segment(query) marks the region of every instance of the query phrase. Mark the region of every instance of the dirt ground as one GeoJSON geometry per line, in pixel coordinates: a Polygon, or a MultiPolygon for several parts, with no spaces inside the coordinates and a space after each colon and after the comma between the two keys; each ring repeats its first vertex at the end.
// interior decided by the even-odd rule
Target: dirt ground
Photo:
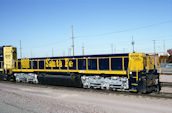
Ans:
{"type": "Polygon", "coordinates": [[[87,90],[88,89],[81,89],[68,87],[56,86],[58,87],[53,87],[34,85],[17,84],[13,83],[8,83],[0,81],[0,113],[172,113],[172,99],[158,98],[149,97],[123,94],[115,93],[105,93],[87,90]]]}

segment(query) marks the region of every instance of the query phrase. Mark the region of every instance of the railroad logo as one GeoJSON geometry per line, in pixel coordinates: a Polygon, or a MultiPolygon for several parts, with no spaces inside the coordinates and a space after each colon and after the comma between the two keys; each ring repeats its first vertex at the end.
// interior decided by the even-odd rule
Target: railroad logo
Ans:
{"type": "Polygon", "coordinates": [[[59,59],[56,60],[46,59],[46,67],[73,67],[73,62],[68,59],[61,60],[59,59]]]}

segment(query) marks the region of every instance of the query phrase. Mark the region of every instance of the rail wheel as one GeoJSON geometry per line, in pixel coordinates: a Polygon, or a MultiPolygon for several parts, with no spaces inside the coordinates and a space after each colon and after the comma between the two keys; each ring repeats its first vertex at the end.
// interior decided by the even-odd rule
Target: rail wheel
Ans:
{"type": "Polygon", "coordinates": [[[80,74],[72,73],[70,75],[73,83],[75,87],[82,87],[83,85],[82,86],[81,75],[80,74]]]}
{"type": "Polygon", "coordinates": [[[147,93],[147,88],[146,79],[144,77],[142,80],[141,91],[140,92],[144,94],[147,93]]]}

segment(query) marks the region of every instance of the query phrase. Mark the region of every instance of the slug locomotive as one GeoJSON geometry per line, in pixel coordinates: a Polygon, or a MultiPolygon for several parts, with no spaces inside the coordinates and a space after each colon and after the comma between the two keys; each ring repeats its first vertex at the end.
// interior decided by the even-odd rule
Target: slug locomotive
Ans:
{"type": "Polygon", "coordinates": [[[157,57],[153,57],[147,54],[141,53],[114,54],[94,55],[77,56],[59,57],[51,57],[33,58],[17,59],[17,55],[16,48],[11,46],[4,46],[0,48],[0,68],[1,78],[5,80],[9,80],[14,79],[15,81],[15,75],[19,75],[24,73],[26,75],[35,74],[39,77],[52,74],[57,75],[57,76],[61,74],[65,75],[70,76],[77,86],[85,88],[97,88],[111,90],[117,90],[124,91],[137,92],[146,93],[155,91],[157,92],[161,90],[161,87],[159,79],[159,75],[157,72],[157,68],[158,64],[156,62],[158,61],[157,57]]]}

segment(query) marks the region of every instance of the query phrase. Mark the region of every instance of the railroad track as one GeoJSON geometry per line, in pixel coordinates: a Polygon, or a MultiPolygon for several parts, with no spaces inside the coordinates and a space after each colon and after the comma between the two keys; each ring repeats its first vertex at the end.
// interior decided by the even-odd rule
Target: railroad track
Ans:
{"type": "Polygon", "coordinates": [[[172,87],[172,82],[161,82],[162,87],[172,87]]]}
{"type": "MultiPolygon", "coordinates": [[[[159,98],[163,98],[172,99],[172,93],[165,92],[153,93],[155,92],[148,94],[133,93],[129,92],[115,91],[107,90],[91,89],[75,88],[77,87],[68,86],[70,87],[61,86],[47,85],[37,84],[23,83],[19,83],[7,81],[0,81],[2,83],[14,84],[19,85],[23,85],[35,87],[49,88],[56,89],[62,89],[73,90],[77,91],[88,92],[99,93],[107,95],[111,95],[116,94],[114,95],[119,95],[130,96],[128,95],[136,96],[140,97],[140,96],[144,97],[159,98]]],[[[172,87],[172,83],[162,83],[162,87],[168,86],[166,87],[172,87]]]]}

